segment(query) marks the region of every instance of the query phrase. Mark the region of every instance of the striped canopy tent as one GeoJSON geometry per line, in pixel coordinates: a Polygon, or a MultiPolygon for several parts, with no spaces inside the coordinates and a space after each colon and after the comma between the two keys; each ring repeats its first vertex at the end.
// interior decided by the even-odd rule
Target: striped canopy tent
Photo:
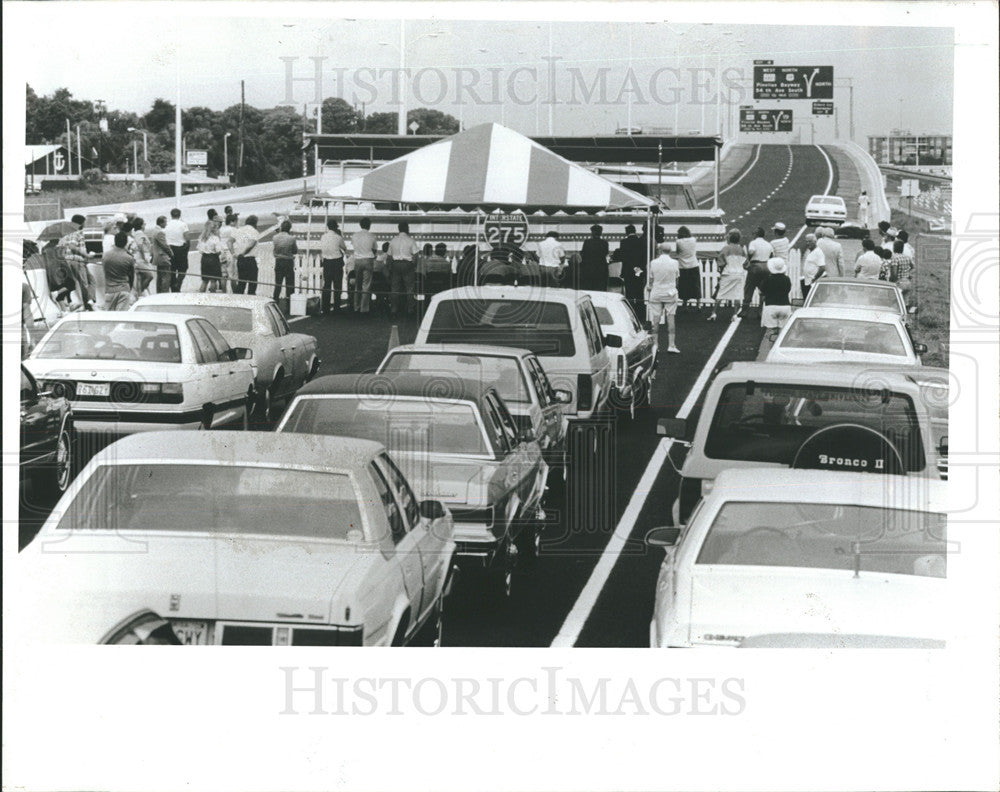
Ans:
{"type": "Polygon", "coordinates": [[[410,204],[424,209],[457,207],[469,211],[520,210],[545,213],[637,209],[649,209],[656,205],[652,199],[617,185],[579,165],[562,158],[543,146],[510,129],[495,123],[485,123],[421,148],[376,168],[363,177],[349,181],[331,190],[329,194],[337,199],[410,204]]]}

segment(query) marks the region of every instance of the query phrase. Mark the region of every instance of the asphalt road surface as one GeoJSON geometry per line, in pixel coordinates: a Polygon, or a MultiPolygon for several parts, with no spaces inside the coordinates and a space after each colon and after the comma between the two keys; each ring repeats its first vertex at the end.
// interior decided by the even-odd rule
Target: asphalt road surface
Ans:
{"type": "MultiPolygon", "coordinates": [[[[458,583],[448,604],[445,643],[466,646],[548,646],[553,644],[604,647],[647,646],[654,587],[662,552],[645,548],[641,539],[650,528],[671,523],[671,506],[678,486],[673,465],[681,465],[683,448],[672,447],[665,462],[656,429],[657,419],[675,416],[687,399],[687,417],[697,419],[704,385],[713,370],[735,360],[754,360],[763,334],[753,318],[731,325],[727,311],[721,311],[718,322],[706,322],[707,310],[681,312],[677,318],[677,342],[681,355],[667,355],[665,334],[661,339],[660,363],[649,406],[601,425],[592,435],[604,442],[581,449],[580,472],[568,487],[558,480],[553,484],[547,506],[548,516],[538,560],[519,565],[510,601],[501,606],[486,603],[472,578],[458,583]]],[[[739,227],[747,237],[758,224],[768,228],[777,220],[785,221],[790,239],[797,236],[810,195],[836,191],[838,178],[834,161],[816,146],[761,146],[758,153],[725,187],[720,201],[730,226],[739,227]]],[[[380,314],[362,316],[346,314],[295,320],[294,330],[317,336],[323,362],[322,374],[372,371],[387,352],[394,322],[380,314]]],[[[30,490],[22,487],[21,547],[25,546],[46,516],[51,505],[34,503],[30,490]]],[[[415,318],[395,324],[400,343],[412,342],[417,328],[415,318]]],[[[81,462],[96,450],[93,444],[81,450],[81,462]]]]}

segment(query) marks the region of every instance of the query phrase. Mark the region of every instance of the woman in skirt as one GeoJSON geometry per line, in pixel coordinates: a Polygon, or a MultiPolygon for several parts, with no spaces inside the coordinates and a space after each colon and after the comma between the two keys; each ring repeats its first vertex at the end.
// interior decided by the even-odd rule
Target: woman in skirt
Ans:
{"type": "Polygon", "coordinates": [[[696,309],[701,299],[700,267],[697,257],[697,241],[685,225],[678,228],[675,250],[675,255],[680,268],[680,274],[678,280],[678,298],[681,305],[686,306],[691,302],[696,309]]]}
{"type": "Polygon", "coordinates": [[[200,265],[202,282],[199,291],[202,292],[209,291],[214,293],[222,287],[222,267],[221,256],[226,251],[219,233],[220,223],[216,220],[210,220],[206,223],[198,243],[198,250],[201,254],[201,261],[200,265]]]}
{"type": "Polygon", "coordinates": [[[792,285],[787,273],[787,265],[783,258],[773,257],[767,262],[768,274],[760,288],[763,299],[763,305],[761,319],[761,326],[769,330],[769,340],[773,342],[777,337],[778,333],[791,316],[791,309],[789,297],[792,285]]]}
{"type": "Polygon", "coordinates": [[[733,306],[739,306],[742,300],[748,262],[748,254],[746,249],[741,243],[741,232],[737,229],[733,229],[728,233],[726,245],[720,250],[717,261],[719,276],[713,295],[714,304],[713,310],[707,321],[716,321],[718,305],[723,302],[733,306]]]}

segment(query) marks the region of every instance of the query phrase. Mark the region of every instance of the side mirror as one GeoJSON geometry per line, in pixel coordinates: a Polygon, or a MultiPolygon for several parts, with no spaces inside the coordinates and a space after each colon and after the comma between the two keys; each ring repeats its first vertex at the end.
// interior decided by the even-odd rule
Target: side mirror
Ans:
{"type": "Polygon", "coordinates": [[[242,347],[232,347],[229,351],[226,359],[231,361],[242,360],[250,360],[253,356],[252,350],[250,348],[242,347]]]}
{"type": "Polygon", "coordinates": [[[560,404],[571,404],[573,401],[573,395],[570,391],[563,389],[555,389],[555,401],[560,404]]]}
{"type": "Polygon", "coordinates": [[[432,521],[439,519],[445,516],[445,509],[442,503],[436,500],[425,500],[420,502],[419,507],[419,511],[421,516],[426,519],[432,521]]]}
{"type": "Polygon", "coordinates": [[[913,348],[916,354],[926,354],[928,351],[928,346],[923,343],[914,343],[913,348]]]}
{"type": "Polygon", "coordinates": [[[653,547],[658,547],[669,548],[675,546],[679,538],[681,529],[678,527],[659,527],[651,529],[646,535],[645,540],[646,544],[653,547]]]}
{"type": "Polygon", "coordinates": [[[660,419],[657,424],[657,435],[678,439],[683,439],[687,431],[686,419],[670,418],[660,419]]]}
{"type": "Polygon", "coordinates": [[[604,336],[604,345],[613,348],[621,348],[623,343],[621,335],[611,334],[604,336]]]}

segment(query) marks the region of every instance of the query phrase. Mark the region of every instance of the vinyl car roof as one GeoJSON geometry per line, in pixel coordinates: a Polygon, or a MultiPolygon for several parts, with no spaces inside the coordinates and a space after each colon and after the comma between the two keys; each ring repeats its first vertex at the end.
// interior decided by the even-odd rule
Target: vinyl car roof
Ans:
{"type": "Polygon", "coordinates": [[[519,358],[534,356],[534,353],[527,349],[514,347],[507,347],[492,345],[451,343],[426,343],[422,344],[407,344],[394,347],[388,351],[386,357],[395,353],[463,354],[472,356],[479,355],[493,357],[519,358]]]}
{"type": "Polygon", "coordinates": [[[585,292],[571,289],[559,288],[546,288],[542,290],[528,286],[489,285],[459,287],[440,292],[434,296],[433,301],[441,301],[451,299],[479,300],[494,299],[524,300],[532,302],[560,302],[576,304],[583,296],[590,296],[585,292]]]}
{"type": "Polygon", "coordinates": [[[265,296],[249,295],[226,295],[196,292],[176,293],[167,292],[143,297],[135,304],[139,307],[136,312],[141,311],[142,305],[201,305],[244,308],[251,308],[273,302],[270,298],[265,296]]]}
{"type": "Polygon", "coordinates": [[[296,396],[319,395],[367,395],[374,399],[387,399],[394,395],[430,399],[446,399],[472,402],[481,408],[485,407],[484,396],[486,389],[458,376],[445,378],[436,374],[426,375],[408,372],[397,374],[345,374],[320,377],[308,383],[297,392],[296,396]]]}
{"type": "Polygon", "coordinates": [[[847,321],[864,321],[874,323],[897,325],[901,324],[901,319],[898,313],[894,313],[886,309],[874,307],[870,308],[849,307],[839,306],[823,306],[803,307],[794,311],[789,321],[793,320],[814,318],[821,319],[839,319],[847,321]]]}
{"type": "Polygon", "coordinates": [[[107,464],[143,459],[183,460],[187,462],[230,463],[248,462],[281,465],[300,465],[345,472],[362,469],[372,457],[384,451],[384,447],[376,442],[352,438],[290,433],[227,431],[179,431],[137,433],[124,437],[100,452],[94,459],[107,464]]]}
{"type": "Polygon", "coordinates": [[[719,371],[716,376],[736,381],[749,381],[799,385],[818,385],[834,387],[851,387],[854,382],[853,371],[867,383],[872,380],[865,374],[875,368],[878,372],[877,380],[880,386],[908,389],[915,387],[913,379],[908,375],[910,367],[884,366],[847,362],[839,363],[825,362],[818,364],[783,363],[757,361],[753,362],[734,362],[719,371]]]}

